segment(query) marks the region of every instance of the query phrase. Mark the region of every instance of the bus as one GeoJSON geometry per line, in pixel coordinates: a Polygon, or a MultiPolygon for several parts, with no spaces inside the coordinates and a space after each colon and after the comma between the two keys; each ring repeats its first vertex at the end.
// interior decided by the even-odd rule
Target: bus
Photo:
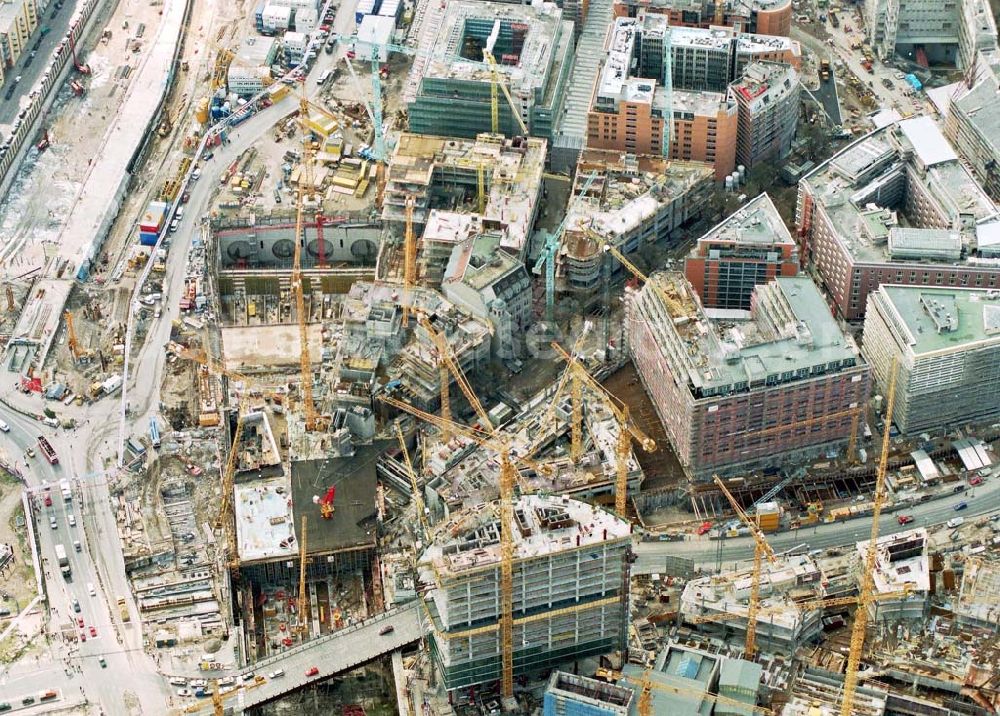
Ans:
{"type": "Polygon", "coordinates": [[[321,86],[326,83],[331,76],[333,71],[331,69],[327,69],[317,78],[316,83],[321,86]]]}

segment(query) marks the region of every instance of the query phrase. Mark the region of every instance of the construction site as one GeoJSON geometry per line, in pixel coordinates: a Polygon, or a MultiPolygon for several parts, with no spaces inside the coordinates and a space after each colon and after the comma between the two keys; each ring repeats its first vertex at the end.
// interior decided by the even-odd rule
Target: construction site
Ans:
{"type": "MultiPolygon", "coordinates": [[[[72,61],[0,217],[10,233],[0,315],[10,386],[0,397],[0,452],[22,465],[31,545],[46,580],[43,614],[60,614],[45,636],[71,643],[88,685],[59,681],[62,705],[113,713],[341,713],[698,716],[983,716],[1000,711],[1000,533],[996,346],[1000,329],[992,230],[1000,212],[930,115],[890,122],[801,173],[794,216],[768,190],[762,168],[791,161],[797,134],[813,115],[815,51],[792,35],[792,2],[502,3],[473,0],[270,1],[255,9],[167,1],[159,14],[126,2],[100,18],[108,26],[87,41],[70,34],[72,61]],[[134,668],[139,711],[85,688],[134,668]],[[109,149],[83,167],[88,132],[109,149]],[[924,274],[927,266],[968,273],[966,282],[924,274]],[[43,186],[60,186],[58,201],[42,211],[43,186]]],[[[5,613],[0,629],[21,628],[5,613]]]]}

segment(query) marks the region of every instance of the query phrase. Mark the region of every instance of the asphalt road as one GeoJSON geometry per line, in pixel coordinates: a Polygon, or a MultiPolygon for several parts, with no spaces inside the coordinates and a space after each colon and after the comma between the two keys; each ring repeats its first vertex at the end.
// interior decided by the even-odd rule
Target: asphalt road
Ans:
{"type": "MultiPolygon", "coordinates": [[[[985,483],[962,494],[955,494],[889,514],[883,513],[879,523],[880,535],[887,535],[920,526],[930,528],[941,525],[954,516],[973,517],[1000,512],[1000,477],[994,476],[985,483]],[[903,513],[915,516],[915,521],[905,527],[898,524],[897,515],[903,513]],[[969,508],[957,513],[954,508],[959,502],[966,502],[969,508]]],[[[797,530],[776,533],[768,536],[768,541],[777,553],[804,544],[810,549],[823,549],[842,546],[867,539],[870,533],[870,521],[862,518],[852,521],[818,525],[797,530]]],[[[676,556],[694,560],[696,564],[714,567],[719,553],[720,541],[692,535],[683,542],[642,542],[637,544],[635,551],[637,557],[632,573],[642,574],[663,571],[666,556],[676,556]]],[[[721,559],[723,564],[752,559],[753,543],[749,536],[722,540],[721,559]]]]}
{"type": "Polygon", "coordinates": [[[44,13],[39,14],[39,29],[31,36],[27,51],[22,55],[15,67],[5,70],[8,81],[0,91],[0,126],[12,123],[20,110],[20,99],[30,91],[38,79],[47,69],[56,46],[64,39],[75,8],[75,2],[67,1],[52,20],[51,15],[55,8],[55,0],[52,0],[44,13]],[[41,27],[50,27],[50,31],[42,38],[35,57],[30,58],[31,50],[40,35],[41,27]],[[13,80],[20,75],[21,79],[14,87],[14,92],[10,99],[5,98],[13,80]]]}
{"type": "MultiPolygon", "coordinates": [[[[80,447],[100,438],[102,432],[85,428],[108,422],[93,420],[78,431],[55,431],[17,413],[3,409],[2,416],[12,429],[0,437],[0,444],[11,459],[20,454],[28,486],[37,497],[36,518],[50,612],[51,631],[56,632],[61,625],[83,617],[87,641],[64,645],[56,637],[49,643],[54,664],[48,668],[35,666],[26,672],[21,664],[3,673],[0,679],[13,681],[19,692],[30,693],[49,688],[63,688],[70,697],[78,694],[81,686],[88,700],[102,704],[111,713],[127,713],[120,682],[107,676],[97,660],[103,655],[110,673],[130,673],[129,687],[151,713],[162,707],[166,689],[151,660],[142,652],[140,631],[131,626],[122,631],[115,628],[117,595],[129,595],[112,510],[95,508],[93,491],[95,483],[103,483],[104,477],[97,475],[78,481],[72,480],[89,472],[88,451],[80,447]],[[45,434],[60,458],[60,464],[50,465],[37,449],[37,435],[45,434]],[[54,546],[61,543],[65,547],[72,570],[71,582],[60,575],[54,546]],[[74,489],[72,503],[64,502],[57,482],[69,478],[74,489]],[[52,505],[45,508],[43,497],[46,483],[51,491],[52,505]],[[35,447],[36,458],[23,458],[25,447],[35,447]],[[72,609],[73,598],[82,606],[79,615],[72,609]],[[74,550],[73,541],[81,541],[81,553],[74,550]],[[89,626],[97,628],[97,638],[90,637],[89,626]],[[75,515],[76,526],[69,525],[69,514],[75,515]],[[56,518],[56,529],[50,527],[49,516],[56,518]],[[95,595],[88,593],[92,583],[95,595]]],[[[106,402],[93,405],[93,413],[111,413],[112,406],[106,402]]],[[[110,506],[105,496],[101,505],[110,506]]]]}
{"type": "Polygon", "coordinates": [[[825,81],[820,81],[818,88],[814,89],[805,89],[820,105],[830,120],[832,125],[835,126],[842,124],[842,118],[837,89],[836,84],[836,69],[831,64],[831,76],[829,80],[825,81]]]}

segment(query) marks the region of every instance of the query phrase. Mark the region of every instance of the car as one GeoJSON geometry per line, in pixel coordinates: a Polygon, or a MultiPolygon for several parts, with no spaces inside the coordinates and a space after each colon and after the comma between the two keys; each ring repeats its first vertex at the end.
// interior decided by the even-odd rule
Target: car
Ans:
{"type": "Polygon", "coordinates": [[[72,604],[74,612],[79,613],[81,610],[80,604],[77,598],[72,599],[72,604]]]}
{"type": "Polygon", "coordinates": [[[0,431],[4,432],[8,432],[10,431],[10,427],[5,421],[1,420],[0,420],[0,431]]]}
{"type": "Polygon", "coordinates": [[[107,668],[107,664],[106,660],[103,656],[99,658],[99,665],[103,668],[107,668]]]}
{"type": "Polygon", "coordinates": [[[905,525],[910,523],[914,521],[914,517],[911,515],[904,515],[906,514],[897,516],[897,520],[900,525],[905,525]]]}
{"type": "Polygon", "coordinates": [[[33,458],[37,455],[36,454],[32,447],[28,447],[27,449],[26,447],[25,453],[28,458],[33,458]]]}
{"type": "Polygon", "coordinates": [[[379,635],[386,635],[392,633],[394,630],[394,625],[388,624],[382,627],[379,631],[379,635]]]}
{"type": "Polygon", "coordinates": [[[89,632],[91,637],[96,637],[97,635],[97,631],[95,626],[90,626],[89,628],[89,632]]]}
{"type": "Polygon", "coordinates": [[[82,546],[80,541],[76,539],[73,543],[74,548],[76,552],[81,552],[82,550],[82,546]]]}
{"type": "Polygon", "coordinates": [[[319,672],[318,667],[313,666],[306,670],[305,674],[307,677],[311,677],[317,675],[319,672]]]}
{"type": "Polygon", "coordinates": [[[193,688],[202,688],[207,686],[207,681],[203,679],[194,679],[189,682],[189,686],[193,688]]]}
{"type": "Polygon", "coordinates": [[[77,619],[78,625],[81,628],[85,627],[84,626],[84,621],[82,617],[80,617],[77,619]]]}
{"type": "Polygon", "coordinates": [[[86,642],[87,638],[86,632],[82,631],[80,633],[80,641],[82,642],[86,642]]]}
{"type": "Polygon", "coordinates": [[[697,535],[703,535],[710,531],[712,527],[712,523],[709,521],[704,521],[697,529],[697,535]]]}
{"type": "Polygon", "coordinates": [[[955,505],[954,510],[957,511],[961,511],[967,509],[968,505],[968,503],[964,501],[955,505]]]}
{"type": "Polygon", "coordinates": [[[227,676],[218,680],[218,685],[221,687],[234,685],[237,679],[233,676],[227,676]]]}
{"type": "Polygon", "coordinates": [[[204,153],[202,157],[205,161],[212,159],[214,155],[214,152],[210,151],[205,153],[204,153]]]}
{"type": "Polygon", "coordinates": [[[87,589],[90,596],[96,596],[96,591],[95,587],[93,583],[88,583],[87,585],[87,589]]]}
{"type": "Polygon", "coordinates": [[[187,678],[183,677],[179,677],[175,676],[169,678],[168,683],[173,686],[187,686],[188,682],[187,678]]]}
{"type": "Polygon", "coordinates": [[[177,695],[181,697],[189,697],[193,695],[193,693],[190,689],[186,688],[181,688],[177,690],[177,695]]]}
{"type": "Polygon", "coordinates": [[[76,520],[75,516],[71,513],[69,513],[67,518],[69,526],[74,527],[76,526],[76,520]]]}
{"type": "Polygon", "coordinates": [[[33,704],[35,702],[35,698],[34,697],[29,695],[30,696],[23,697],[21,703],[25,706],[33,704]]]}
{"type": "Polygon", "coordinates": [[[981,476],[975,476],[969,480],[969,486],[977,486],[983,484],[984,480],[981,476]]]}
{"type": "Polygon", "coordinates": [[[58,529],[58,524],[56,519],[54,516],[50,516],[50,525],[51,529],[55,530],[58,529]]]}
{"type": "Polygon", "coordinates": [[[44,499],[44,504],[47,508],[52,506],[52,502],[51,495],[47,493],[46,492],[44,499]]]}
{"type": "Polygon", "coordinates": [[[245,684],[254,681],[254,676],[255,676],[253,671],[242,673],[240,677],[241,682],[245,684]]]}
{"type": "Polygon", "coordinates": [[[283,669],[278,669],[273,671],[268,674],[268,678],[273,679],[283,677],[285,673],[283,669]]]}
{"type": "Polygon", "coordinates": [[[349,59],[355,59],[356,55],[355,51],[353,50],[348,50],[346,53],[346,57],[349,59]]]}
{"type": "Polygon", "coordinates": [[[331,29],[329,24],[322,24],[319,28],[321,32],[327,32],[331,29]]]}

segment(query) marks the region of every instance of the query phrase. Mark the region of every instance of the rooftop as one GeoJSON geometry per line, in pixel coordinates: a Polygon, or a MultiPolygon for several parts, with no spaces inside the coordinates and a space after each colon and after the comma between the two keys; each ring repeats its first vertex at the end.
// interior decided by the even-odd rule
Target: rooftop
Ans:
{"type": "Polygon", "coordinates": [[[611,713],[625,715],[629,714],[636,695],[631,688],[623,687],[597,680],[560,671],[554,671],[550,677],[546,692],[555,695],[562,695],[575,702],[579,702],[605,709],[611,709],[611,713]]]}
{"type": "Polygon", "coordinates": [[[977,344],[1000,345],[1000,291],[975,289],[888,285],[883,284],[879,289],[888,300],[897,318],[893,326],[905,332],[904,339],[914,354],[921,355],[937,352],[969,348],[977,344]]]}
{"type": "MultiPolygon", "coordinates": [[[[819,583],[823,572],[813,558],[805,555],[778,556],[778,563],[773,565],[765,561],[762,566],[761,583],[761,607],[768,611],[757,618],[775,627],[796,631],[800,629],[808,613],[795,604],[804,596],[810,599],[825,597],[819,583]],[[817,584],[804,594],[799,586],[804,584],[817,584]],[[799,594],[791,594],[798,587],[799,594]]],[[[705,577],[689,581],[685,586],[681,598],[681,609],[685,615],[697,615],[724,612],[741,615],[745,618],[748,614],[748,602],[753,576],[748,568],[733,572],[725,572],[717,576],[705,577]]]]}
{"type": "Polygon", "coordinates": [[[586,258],[602,250],[601,244],[585,235],[588,229],[613,240],[626,235],[654,215],[663,205],[668,205],[701,184],[712,180],[714,176],[712,165],[698,162],[670,161],[654,156],[636,156],[612,150],[590,150],[582,151],[578,165],[573,193],[579,197],[569,207],[564,244],[565,250],[571,257],[586,258]],[[585,197],[579,195],[590,174],[597,174],[585,197]]]}
{"type": "Polygon", "coordinates": [[[543,91],[561,30],[562,12],[555,3],[543,2],[531,5],[515,5],[497,2],[473,2],[469,0],[450,0],[445,8],[438,36],[440,40],[422,73],[424,77],[429,77],[489,82],[492,74],[481,56],[467,59],[465,41],[470,38],[477,40],[484,48],[493,51],[501,74],[505,76],[510,91],[515,97],[543,91]],[[508,55],[498,43],[516,30],[520,33],[523,27],[522,43],[516,55],[516,61],[503,62],[503,55],[508,55]]]}
{"type": "Polygon", "coordinates": [[[261,65],[267,65],[273,59],[278,39],[264,36],[254,36],[244,39],[236,54],[238,65],[254,67],[261,65]]]}
{"type": "MultiPolygon", "coordinates": [[[[678,645],[671,644],[657,656],[654,668],[650,670],[649,677],[652,682],[679,688],[684,693],[678,693],[668,689],[652,688],[653,713],[680,716],[709,716],[712,712],[713,701],[697,694],[708,694],[714,687],[720,663],[723,657],[678,645]]],[[[641,683],[645,670],[628,663],[622,671],[628,679],[623,683],[641,683]]]]}
{"type": "MultiPolygon", "coordinates": [[[[596,506],[566,497],[533,494],[519,496],[514,503],[514,559],[530,559],[610,541],[630,539],[631,529],[629,523],[596,506]]],[[[436,574],[453,577],[466,576],[485,569],[493,569],[500,561],[499,527],[496,502],[489,502],[466,511],[453,529],[440,530],[421,557],[421,564],[433,565],[436,574]]]]}
{"type": "MultiPolygon", "coordinates": [[[[907,588],[917,593],[930,591],[930,560],[928,554],[928,537],[926,528],[918,528],[877,538],[876,567],[874,575],[875,589],[880,593],[901,591],[907,588]]],[[[857,542],[856,548],[861,560],[864,560],[869,541],[857,542]]],[[[920,599],[924,596],[915,594],[920,599]]]]}
{"type": "Polygon", "coordinates": [[[704,234],[698,241],[706,243],[725,242],[753,246],[796,245],[790,233],[768,194],[763,193],[745,204],[735,212],[704,234]]]}
{"type": "Polygon", "coordinates": [[[965,562],[959,597],[955,606],[956,613],[960,616],[993,623],[1000,623],[1000,562],[973,557],[965,562]]]}
{"type": "MultiPolygon", "coordinates": [[[[973,176],[958,159],[936,125],[929,118],[919,117],[887,126],[861,138],[815,169],[802,180],[838,232],[837,238],[859,263],[889,263],[894,260],[927,263],[953,263],[967,260],[977,249],[975,241],[977,227],[998,216],[998,209],[973,176]],[[924,255],[918,259],[905,251],[893,256],[887,239],[891,230],[897,227],[911,229],[941,229],[960,233],[963,259],[954,259],[952,240],[941,235],[919,251],[924,255]],[[925,210],[934,220],[906,212],[908,194],[926,194],[925,210]],[[879,201],[881,196],[893,197],[891,206],[879,201]],[[939,254],[941,241],[949,242],[948,250],[939,254]]],[[[931,238],[929,234],[910,234],[911,238],[931,238]]]]}
{"type": "Polygon", "coordinates": [[[788,65],[782,63],[766,62],[754,62],[745,68],[741,77],[729,86],[748,103],[759,101],[763,98],[764,102],[776,101],[787,93],[797,89],[797,73],[795,69],[788,65]]]}
{"type": "Polygon", "coordinates": [[[444,282],[463,282],[475,290],[480,291],[492,285],[500,278],[518,270],[524,264],[511,255],[500,250],[500,237],[495,233],[482,233],[473,240],[462,243],[453,250],[445,274],[444,282]]]}
{"type": "MultiPolygon", "coordinates": [[[[686,348],[677,354],[686,362],[690,390],[703,397],[744,391],[757,385],[774,385],[801,380],[858,365],[858,350],[851,337],[842,331],[817,287],[808,276],[780,277],[771,283],[754,287],[751,320],[712,320],[692,297],[693,293],[682,273],[662,272],[653,275],[652,280],[688,307],[682,317],[679,305],[669,312],[658,298],[646,310],[670,315],[673,319],[669,324],[686,348]]],[[[641,291],[651,299],[658,294],[647,284],[641,291]]],[[[650,316],[660,322],[660,315],[650,316]]]]}
{"type": "Polygon", "coordinates": [[[329,552],[362,547],[373,547],[375,543],[376,481],[375,463],[380,454],[396,441],[380,440],[371,445],[357,447],[354,455],[328,458],[321,460],[294,461],[291,465],[291,483],[293,508],[297,524],[301,525],[302,516],[308,515],[307,530],[307,548],[309,553],[329,552]],[[335,510],[331,519],[322,519],[315,499],[325,496],[330,487],[335,487],[334,504],[335,510]]]}
{"type": "MultiPolygon", "coordinates": [[[[484,166],[488,194],[483,219],[498,222],[502,228],[501,247],[513,253],[519,253],[526,245],[539,200],[547,146],[545,140],[535,138],[498,140],[494,135],[481,135],[475,140],[469,140],[402,133],[389,163],[382,219],[399,222],[405,220],[405,201],[408,196],[415,196],[414,221],[418,224],[431,224],[437,239],[459,241],[469,235],[471,220],[463,220],[460,213],[451,211],[453,200],[437,196],[442,186],[456,183],[456,176],[464,178],[463,187],[475,186],[479,165],[484,166]],[[445,215],[433,221],[434,213],[443,210],[445,215]]],[[[466,215],[479,216],[475,211],[466,215]]]]}

